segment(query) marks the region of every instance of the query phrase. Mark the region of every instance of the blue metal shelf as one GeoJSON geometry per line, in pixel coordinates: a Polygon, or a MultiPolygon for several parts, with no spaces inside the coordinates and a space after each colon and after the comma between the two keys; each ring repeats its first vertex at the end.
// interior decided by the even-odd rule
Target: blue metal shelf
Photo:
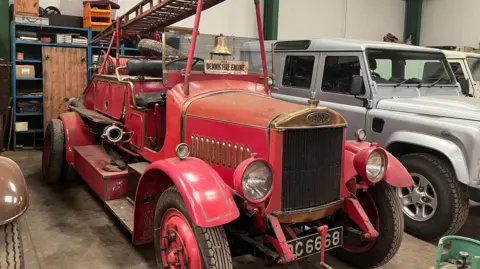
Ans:
{"type": "Polygon", "coordinates": [[[24,96],[20,95],[15,97],[18,99],[43,99],[43,95],[26,95],[24,96]]]}
{"type": "Polygon", "coordinates": [[[42,60],[30,59],[27,59],[23,60],[16,60],[17,63],[42,63],[42,60]]]}
{"type": "Polygon", "coordinates": [[[42,129],[32,129],[25,131],[16,131],[16,133],[43,133],[44,131],[43,127],[42,129]]]}
{"type": "Polygon", "coordinates": [[[16,78],[16,80],[22,80],[37,81],[42,80],[42,78],[16,78]]]}
{"type": "Polygon", "coordinates": [[[67,44],[48,43],[38,42],[24,41],[20,41],[18,40],[14,43],[24,45],[32,45],[45,46],[62,47],[81,48],[87,48],[88,46],[79,45],[67,44]]]}
{"type": "Polygon", "coordinates": [[[43,113],[16,113],[16,116],[39,116],[43,115],[43,113]]]}
{"type": "Polygon", "coordinates": [[[85,32],[89,31],[89,28],[79,28],[73,27],[57,26],[45,25],[33,24],[15,23],[16,26],[25,27],[31,27],[43,29],[61,30],[80,31],[85,32]]]}

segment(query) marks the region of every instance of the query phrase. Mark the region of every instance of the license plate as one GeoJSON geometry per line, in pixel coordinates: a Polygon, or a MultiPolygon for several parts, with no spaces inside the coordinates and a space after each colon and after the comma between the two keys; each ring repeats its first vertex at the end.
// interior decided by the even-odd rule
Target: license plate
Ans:
{"type": "MultiPolygon", "coordinates": [[[[321,249],[321,236],[319,232],[314,234],[295,239],[287,242],[288,245],[293,254],[296,255],[297,259],[303,258],[319,253],[321,249]]],[[[335,248],[343,246],[343,227],[337,227],[335,228],[329,229],[326,238],[325,247],[325,251],[335,248]]]]}

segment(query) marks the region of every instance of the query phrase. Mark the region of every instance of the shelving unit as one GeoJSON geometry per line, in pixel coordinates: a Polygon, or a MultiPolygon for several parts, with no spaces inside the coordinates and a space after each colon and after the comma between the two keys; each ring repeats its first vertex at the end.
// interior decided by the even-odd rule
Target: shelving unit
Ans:
{"type": "MultiPolygon", "coordinates": [[[[43,146],[44,120],[44,112],[30,112],[18,113],[18,101],[39,101],[43,103],[46,97],[43,96],[45,89],[47,83],[43,76],[43,70],[45,58],[43,54],[44,48],[65,48],[86,49],[86,74],[85,79],[88,83],[92,75],[88,70],[93,64],[93,54],[99,54],[101,50],[107,51],[109,45],[102,46],[44,43],[37,41],[30,42],[16,39],[16,31],[23,31],[35,32],[39,34],[53,35],[58,34],[78,34],[85,37],[90,40],[100,33],[101,31],[88,28],[76,28],[60,26],[39,25],[33,24],[16,23],[12,20],[11,25],[11,60],[12,64],[11,79],[11,93],[13,101],[13,105],[12,142],[11,146],[13,150],[31,148],[38,148],[43,146]],[[35,78],[17,78],[16,69],[17,65],[33,65],[35,72],[35,78]],[[17,122],[28,122],[28,131],[17,131],[15,128],[17,122]],[[16,52],[24,53],[24,60],[16,60],[16,52]],[[35,92],[37,94],[26,94],[35,92]]],[[[139,55],[137,48],[122,45],[120,49],[120,55],[139,55]]],[[[116,51],[112,50],[111,55],[115,55],[116,51]]],[[[63,69],[56,72],[68,72],[63,69]]]]}

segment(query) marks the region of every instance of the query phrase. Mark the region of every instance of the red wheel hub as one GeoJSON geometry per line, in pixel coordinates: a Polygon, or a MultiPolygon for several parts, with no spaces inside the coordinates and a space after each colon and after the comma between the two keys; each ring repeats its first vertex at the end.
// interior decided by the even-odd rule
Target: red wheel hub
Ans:
{"type": "Polygon", "coordinates": [[[47,131],[45,135],[43,151],[42,156],[42,170],[44,176],[47,172],[49,166],[50,160],[51,141],[50,133],[47,131]]]}
{"type": "MultiPolygon", "coordinates": [[[[359,192],[357,196],[358,199],[365,212],[369,218],[370,221],[377,231],[380,231],[380,222],[378,210],[372,196],[367,192],[359,192]]],[[[344,249],[350,252],[357,253],[362,253],[369,250],[375,243],[377,239],[366,241],[364,241],[359,238],[359,240],[352,242],[345,243],[343,246],[344,249]]]]}
{"type": "Polygon", "coordinates": [[[170,208],[163,217],[160,229],[160,249],[163,268],[167,269],[202,269],[202,261],[200,252],[194,232],[188,221],[182,213],[176,209],[170,208]]]}

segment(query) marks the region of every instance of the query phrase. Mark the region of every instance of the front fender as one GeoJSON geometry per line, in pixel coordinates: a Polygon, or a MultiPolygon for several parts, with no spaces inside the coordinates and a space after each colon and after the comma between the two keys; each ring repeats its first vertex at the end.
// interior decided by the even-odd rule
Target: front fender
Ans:
{"type": "Polygon", "coordinates": [[[0,156],[0,225],[8,223],[18,218],[27,210],[29,203],[29,199],[25,180],[20,168],[14,161],[8,158],[0,156]]]}
{"type": "MultiPolygon", "coordinates": [[[[399,188],[408,187],[414,185],[414,183],[410,175],[404,166],[400,162],[397,158],[388,152],[386,152],[387,156],[387,168],[383,180],[389,184],[395,187],[399,188]]],[[[346,141],[345,150],[345,161],[343,177],[343,182],[345,183],[353,177],[359,175],[354,166],[354,159],[356,155],[361,151],[368,148],[373,147],[377,147],[377,145],[368,142],[350,141],[346,141]]]]}
{"type": "Polygon", "coordinates": [[[396,142],[405,143],[428,148],[441,153],[449,160],[452,165],[455,172],[458,180],[463,183],[468,185],[470,180],[469,174],[467,166],[467,162],[462,151],[456,144],[451,141],[447,140],[434,136],[419,133],[404,131],[399,131],[392,134],[386,144],[387,149],[391,144],[396,142]]]}
{"type": "Polygon", "coordinates": [[[200,159],[190,157],[184,160],[173,158],[159,160],[149,165],[140,179],[136,192],[135,201],[134,230],[134,242],[139,243],[144,243],[153,239],[151,232],[153,229],[153,213],[159,196],[168,188],[175,184],[185,203],[191,218],[194,223],[201,227],[210,227],[219,226],[230,222],[236,219],[240,214],[229,188],[215,170],[200,159]]]}
{"type": "Polygon", "coordinates": [[[62,122],[64,127],[65,143],[65,154],[66,160],[68,164],[73,164],[73,146],[80,146],[91,145],[95,144],[94,137],[88,126],[84,123],[82,119],[77,113],[73,112],[68,112],[66,113],[62,113],[59,117],[62,122]]]}

